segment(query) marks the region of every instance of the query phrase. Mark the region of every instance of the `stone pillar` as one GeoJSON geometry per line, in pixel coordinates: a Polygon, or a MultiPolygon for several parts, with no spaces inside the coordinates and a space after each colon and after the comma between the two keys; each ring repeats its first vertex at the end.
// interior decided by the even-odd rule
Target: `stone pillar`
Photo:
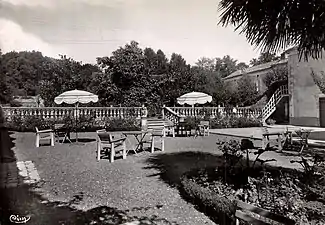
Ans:
{"type": "Polygon", "coordinates": [[[147,108],[143,105],[142,104],[141,115],[141,128],[142,130],[146,130],[147,128],[147,117],[148,113],[147,108]]]}
{"type": "Polygon", "coordinates": [[[165,119],[165,116],[164,111],[165,105],[163,105],[161,113],[162,117],[162,119],[165,119]]]}

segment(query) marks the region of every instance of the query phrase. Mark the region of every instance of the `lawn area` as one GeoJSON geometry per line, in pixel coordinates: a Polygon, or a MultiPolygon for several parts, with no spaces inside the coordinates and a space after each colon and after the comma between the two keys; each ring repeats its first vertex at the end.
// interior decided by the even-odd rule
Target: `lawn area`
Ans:
{"type": "MultiPolygon", "coordinates": [[[[201,168],[219,165],[221,152],[217,148],[216,143],[217,139],[226,139],[226,137],[212,134],[208,137],[186,137],[166,138],[165,145],[165,152],[157,152],[153,154],[146,152],[142,152],[136,155],[130,154],[125,160],[117,159],[113,164],[106,160],[96,161],[96,133],[81,133],[80,137],[84,145],[57,144],[53,147],[49,146],[43,146],[35,149],[35,133],[15,133],[11,135],[15,145],[13,149],[18,161],[33,161],[41,178],[41,182],[35,187],[31,188],[23,187],[7,191],[8,202],[14,202],[16,213],[30,214],[32,218],[29,224],[96,224],[89,222],[94,221],[101,222],[105,221],[109,224],[118,224],[139,218],[151,222],[146,224],[214,224],[210,219],[181,197],[177,188],[182,174],[194,168],[201,168]]],[[[291,164],[290,160],[298,157],[272,152],[268,152],[262,158],[277,158],[276,166],[297,167],[297,164],[291,164]]],[[[259,145],[258,141],[254,144],[259,145]]]]}

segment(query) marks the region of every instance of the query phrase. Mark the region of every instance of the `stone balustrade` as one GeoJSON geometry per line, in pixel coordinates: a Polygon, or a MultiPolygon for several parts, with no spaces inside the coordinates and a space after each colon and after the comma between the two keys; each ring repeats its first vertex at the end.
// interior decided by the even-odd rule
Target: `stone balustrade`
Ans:
{"type": "Polygon", "coordinates": [[[56,119],[60,120],[66,117],[75,117],[77,114],[79,117],[86,116],[93,116],[97,119],[112,118],[126,118],[130,117],[135,118],[141,118],[142,113],[143,109],[142,107],[78,107],[78,112],[75,107],[2,107],[4,114],[5,118],[10,121],[13,116],[19,116],[22,118],[28,116],[36,116],[45,119],[56,119]]]}
{"type": "Polygon", "coordinates": [[[248,107],[236,107],[232,108],[222,107],[169,107],[170,109],[180,116],[191,117],[197,116],[199,117],[203,117],[204,115],[208,115],[212,118],[214,118],[220,116],[225,116],[246,117],[257,118],[261,115],[262,111],[263,110],[256,109],[252,109],[248,107]]]}

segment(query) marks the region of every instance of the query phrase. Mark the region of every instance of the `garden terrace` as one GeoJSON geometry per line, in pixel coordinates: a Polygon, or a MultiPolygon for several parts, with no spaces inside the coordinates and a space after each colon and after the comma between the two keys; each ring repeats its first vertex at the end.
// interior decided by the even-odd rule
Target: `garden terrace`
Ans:
{"type": "MultiPolygon", "coordinates": [[[[166,137],[165,151],[152,154],[143,151],[136,155],[129,154],[125,160],[117,159],[113,164],[103,159],[99,163],[96,159],[96,133],[79,133],[81,145],[67,144],[56,144],[52,147],[48,146],[34,147],[35,133],[20,133],[16,132],[11,134],[12,148],[17,161],[33,161],[42,181],[35,186],[25,187],[17,190],[13,189],[7,189],[4,196],[7,201],[21,202],[14,212],[19,213],[26,213],[32,216],[33,220],[43,224],[56,224],[60,221],[69,224],[103,223],[118,224],[129,221],[139,220],[151,224],[214,224],[209,215],[205,215],[199,211],[185,198],[179,194],[182,175],[192,170],[217,167],[223,163],[222,153],[216,145],[216,140],[225,137],[214,135],[194,139],[190,137],[180,138],[166,137]]],[[[300,164],[291,164],[289,160],[298,160],[298,156],[289,156],[274,152],[268,152],[260,159],[277,158],[273,165],[285,167],[289,166],[301,169],[300,164]]],[[[261,143],[255,142],[258,146],[261,143]]]]}

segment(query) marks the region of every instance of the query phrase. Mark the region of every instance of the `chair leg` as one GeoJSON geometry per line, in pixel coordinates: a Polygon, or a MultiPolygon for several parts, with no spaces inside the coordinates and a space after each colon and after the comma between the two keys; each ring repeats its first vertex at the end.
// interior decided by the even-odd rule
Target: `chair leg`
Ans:
{"type": "Polygon", "coordinates": [[[115,147],[113,142],[111,145],[111,147],[110,160],[112,164],[114,162],[115,152],[115,147]]]}
{"type": "Polygon", "coordinates": [[[175,130],[176,129],[172,128],[172,134],[174,138],[175,136],[175,130]]]}
{"type": "Polygon", "coordinates": [[[35,142],[37,148],[38,146],[39,148],[40,142],[40,135],[38,134],[36,134],[36,144],[35,142]]]}
{"type": "Polygon", "coordinates": [[[123,145],[123,159],[126,159],[126,143],[124,140],[123,145]]]}
{"type": "Polygon", "coordinates": [[[97,141],[97,158],[98,162],[100,159],[101,149],[101,145],[100,141],[97,141]]]}
{"type": "Polygon", "coordinates": [[[154,145],[155,139],[153,135],[151,142],[151,153],[154,153],[154,145]]]}

